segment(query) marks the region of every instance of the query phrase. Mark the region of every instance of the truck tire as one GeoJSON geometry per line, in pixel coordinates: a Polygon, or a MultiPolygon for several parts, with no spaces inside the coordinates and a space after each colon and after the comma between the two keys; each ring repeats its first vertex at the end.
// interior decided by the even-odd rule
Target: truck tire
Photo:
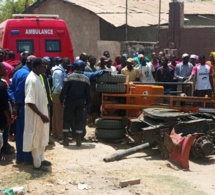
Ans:
{"type": "Polygon", "coordinates": [[[123,129],[106,129],[96,128],[95,132],[95,136],[98,138],[107,139],[116,139],[123,138],[125,135],[125,128],[123,129]]]}
{"type": "Polygon", "coordinates": [[[98,83],[100,84],[96,84],[96,88],[97,92],[110,93],[125,93],[126,91],[126,85],[120,83],[118,84],[102,84],[98,83]]]}
{"type": "Polygon", "coordinates": [[[103,74],[103,75],[97,78],[97,82],[112,83],[125,83],[126,79],[126,76],[122,74],[110,75],[112,74],[103,74]]]}
{"type": "Polygon", "coordinates": [[[126,124],[126,122],[122,120],[111,120],[99,118],[98,117],[95,121],[95,124],[97,128],[106,129],[120,129],[125,128],[126,124]]]}

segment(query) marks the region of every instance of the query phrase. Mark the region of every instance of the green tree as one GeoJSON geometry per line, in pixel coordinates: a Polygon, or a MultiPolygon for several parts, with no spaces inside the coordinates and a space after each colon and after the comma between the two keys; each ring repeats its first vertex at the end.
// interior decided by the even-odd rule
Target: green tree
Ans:
{"type": "Polygon", "coordinates": [[[35,0],[16,0],[18,1],[13,0],[9,0],[3,1],[5,0],[0,0],[0,22],[1,22],[7,19],[12,18],[12,14],[18,14],[23,12],[27,6],[32,4],[33,3],[37,1],[35,0]]]}

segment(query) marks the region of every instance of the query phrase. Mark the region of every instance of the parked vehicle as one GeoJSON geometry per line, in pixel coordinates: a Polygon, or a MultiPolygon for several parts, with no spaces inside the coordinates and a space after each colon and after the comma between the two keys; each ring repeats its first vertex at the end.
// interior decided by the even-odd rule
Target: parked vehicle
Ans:
{"type": "Polygon", "coordinates": [[[69,57],[71,61],[74,61],[73,49],[71,40],[67,25],[66,25],[65,21],[61,20],[58,15],[38,15],[18,14],[14,14],[12,19],[6,20],[0,24],[0,47],[4,49],[8,49],[15,52],[15,57],[18,61],[20,58],[20,53],[26,50],[33,52],[34,55],[40,57],[46,56],[53,57],[59,56],[61,57],[69,57]]]}

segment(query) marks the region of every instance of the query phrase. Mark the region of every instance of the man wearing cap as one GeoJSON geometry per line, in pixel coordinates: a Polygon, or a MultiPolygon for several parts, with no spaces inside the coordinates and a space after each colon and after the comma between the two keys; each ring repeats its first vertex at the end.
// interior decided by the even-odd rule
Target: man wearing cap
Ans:
{"type": "Polygon", "coordinates": [[[200,55],[202,56],[199,56],[199,60],[200,64],[199,64],[193,68],[191,76],[190,75],[189,80],[192,80],[195,76],[196,78],[195,90],[195,95],[198,97],[204,97],[206,94],[209,98],[210,97],[212,96],[212,92],[214,92],[213,80],[212,76],[213,74],[212,67],[208,65],[204,62],[206,62],[205,58],[206,59],[204,55],[200,55]]]}
{"type": "Polygon", "coordinates": [[[193,54],[191,55],[190,56],[190,62],[193,66],[194,68],[197,64],[197,62],[196,64],[198,56],[194,54],[193,54]]]}
{"type": "Polygon", "coordinates": [[[121,74],[123,74],[129,77],[129,82],[132,81],[134,81],[138,79],[139,77],[139,73],[138,69],[134,68],[133,65],[133,60],[132,58],[128,58],[126,62],[126,67],[121,70],[121,74]]]}
{"type": "Polygon", "coordinates": [[[62,63],[54,69],[52,76],[53,82],[52,92],[53,106],[52,126],[52,133],[53,137],[59,140],[62,140],[63,136],[63,108],[61,105],[59,98],[61,91],[63,87],[63,83],[64,79],[65,78],[67,73],[66,74],[67,67],[70,63],[70,62],[69,58],[65,57],[67,58],[63,58],[62,63]]]}
{"type": "Polygon", "coordinates": [[[64,138],[63,143],[64,147],[69,145],[68,141],[68,137],[69,129],[72,127],[73,130],[77,132],[79,131],[83,133],[85,129],[85,124],[86,124],[83,110],[86,109],[90,102],[91,97],[90,86],[90,81],[88,77],[83,74],[84,68],[85,68],[85,64],[82,60],[78,60],[73,63],[74,67],[74,72],[71,74],[67,75],[67,76],[64,80],[64,85],[60,95],[60,101],[63,106],[64,104],[64,111],[63,130],[64,138]]]}
{"type": "Polygon", "coordinates": [[[15,104],[15,108],[13,111],[13,115],[17,117],[16,122],[16,147],[17,151],[16,162],[18,164],[23,163],[28,164],[32,163],[32,157],[31,152],[23,152],[23,141],[24,125],[25,111],[24,113],[25,99],[25,85],[26,79],[32,69],[32,64],[34,60],[36,57],[32,55],[31,55],[27,57],[26,64],[13,75],[12,82],[11,82],[9,91],[10,91],[14,98],[15,104]]]}
{"type": "Polygon", "coordinates": [[[189,55],[186,53],[185,52],[182,56],[182,62],[176,65],[175,72],[175,77],[178,81],[179,82],[183,82],[187,80],[191,74],[193,67],[193,66],[189,61],[189,55]]]}
{"type": "MultiPolygon", "coordinates": [[[[186,82],[190,76],[193,68],[193,66],[189,61],[189,55],[186,53],[185,52],[182,56],[182,62],[176,65],[176,66],[175,70],[174,75],[178,82],[186,82]]],[[[182,92],[186,94],[190,91],[188,87],[190,86],[186,85],[183,85],[182,88],[182,92]]]]}

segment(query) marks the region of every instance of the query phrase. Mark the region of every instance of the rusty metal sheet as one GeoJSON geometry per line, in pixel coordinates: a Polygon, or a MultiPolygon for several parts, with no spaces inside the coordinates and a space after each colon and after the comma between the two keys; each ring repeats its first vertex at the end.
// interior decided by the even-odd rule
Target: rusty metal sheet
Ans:
{"type": "MultiPolygon", "coordinates": [[[[98,0],[100,1],[94,0],[63,0],[66,2],[76,5],[88,10],[94,13],[103,19],[116,27],[120,26],[125,25],[125,4],[126,0],[98,0]]],[[[159,7],[159,0],[128,0],[128,25],[132,27],[138,27],[154,25],[158,25],[159,7]]],[[[185,15],[188,14],[201,14],[203,15],[214,14],[215,6],[215,2],[184,2],[184,11],[185,15]]],[[[168,24],[169,7],[169,3],[173,0],[162,0],[161,11],[161,24],[168,24]]]]}

